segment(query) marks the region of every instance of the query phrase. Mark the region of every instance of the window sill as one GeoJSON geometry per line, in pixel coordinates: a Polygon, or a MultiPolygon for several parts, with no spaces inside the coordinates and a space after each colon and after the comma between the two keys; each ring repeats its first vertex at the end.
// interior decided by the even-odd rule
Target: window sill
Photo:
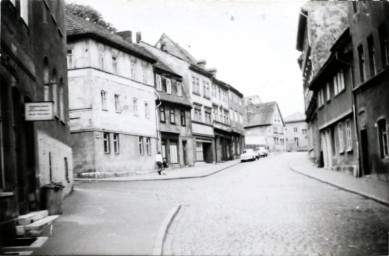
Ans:
{"type": "Polygon", "coordinates": [[[348,153],[352,153],[353,151],[353,149],[351,148],[347,148],[346,151],[348,153]]]}
{"type": "Polygon", "coordinates": [[[0,190],[0,198],[6,197],[10,197],[14,196],[14,193],[12,192],[1,192],[0,190]]]}
{"type": "Polygon", "coordinates": [[[345,152],[346,151],[343,150],[339,151],[339,155],[343,155],[345,152]]]}

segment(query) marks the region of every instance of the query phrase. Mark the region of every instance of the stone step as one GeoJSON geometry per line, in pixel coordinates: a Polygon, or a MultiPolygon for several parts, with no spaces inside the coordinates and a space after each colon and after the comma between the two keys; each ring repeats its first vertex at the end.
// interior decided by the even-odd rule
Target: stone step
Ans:
{"type": "Polygon", "coordinates": [[[33,212],[23,215],[19,216],[17,220],[18,224],[21,225],[27,225],[33,223],[31,222],[35,222],[48,216],[48,212],[47,210],[43,210],[41,211],[37,211],[33,212]]]}
{"type": "Polygon", "coordinates": [[[40,230],[42,230],[47,226],[53,223],[59,216],[60,215],[51,215],[32,223],[28,225],[25,225],[25,231],[40,230]]]}

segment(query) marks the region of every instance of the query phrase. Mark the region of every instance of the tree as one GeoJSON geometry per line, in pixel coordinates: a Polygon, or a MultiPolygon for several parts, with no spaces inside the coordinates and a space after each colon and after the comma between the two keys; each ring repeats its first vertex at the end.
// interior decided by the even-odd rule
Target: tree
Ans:
{"type": "Polygon", "coordinates": [[[117,29],[113,27],[111,23],[105,21],[101,14],[96,10],[90,6],[86,6],[78,4],[72,3],[66,5],[66,11],[72,14],[80,17],[106,28],[110,31],[112,32],[116,32],[118,30],[117,29]]]}

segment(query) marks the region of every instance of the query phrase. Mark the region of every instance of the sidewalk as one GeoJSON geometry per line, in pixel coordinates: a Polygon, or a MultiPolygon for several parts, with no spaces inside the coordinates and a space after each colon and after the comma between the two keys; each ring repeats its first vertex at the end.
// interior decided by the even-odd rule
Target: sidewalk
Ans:
{"type": "Polygon", "coordinates": [[[350,192],[360,195],[381,203],[388,206],[389,204],[389,182],[381,181],[377,180],[372,177],[364,177],[358,178],[351,175],[343,172],[339,172],[322,168],[318,168],[306,157],[305,159],[301,159],[297,162],[290,162],[290,169],[298,173],[320,181],[350,192]]]}
{"type": "Polygon", "coordinates": [[[108,181],[112,182],[135,181],[144,181],[167,180],[180,179],[197,178],[206,177],[224,170],[240,163],[240,159],[235,159],[237,160],[233,160],[221,163],[213,164],[204,164],[203,166],[189,167],[173,169],[169,168],[165,170],[166,175],[158,175],[157,171],[150,172],[150,173],[119,177],[107,178],[94,179],[86,178],[75,178],[74,181],[81,182],[89,182],[93,181],[98,182],[104,182],[108,181]]]}

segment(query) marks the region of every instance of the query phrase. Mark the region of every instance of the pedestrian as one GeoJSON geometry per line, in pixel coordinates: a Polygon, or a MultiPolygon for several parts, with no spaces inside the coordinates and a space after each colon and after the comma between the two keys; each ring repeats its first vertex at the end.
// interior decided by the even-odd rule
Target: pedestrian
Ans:
{"type": "Polygon", "coordinates": [[[163,159],[161,154],[159,150],[156,156],[156,160],[158,171],[158,173],[160,176],[163,169],[163,159]]]}

